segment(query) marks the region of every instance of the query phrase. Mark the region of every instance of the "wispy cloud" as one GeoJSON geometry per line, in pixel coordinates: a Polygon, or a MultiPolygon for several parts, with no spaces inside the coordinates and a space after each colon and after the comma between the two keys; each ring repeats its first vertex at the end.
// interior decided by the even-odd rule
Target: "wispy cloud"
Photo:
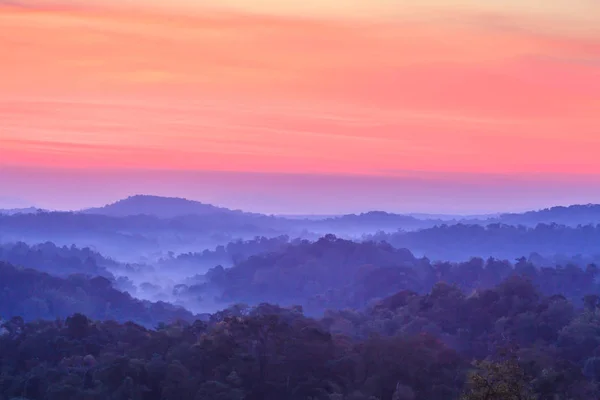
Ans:
{"type": "Polygon", "coordinates": [[[331,173],[379,174],[395,170],[465,171],[473,169],[491,172],[562,171],[600,173],[600,164],[593,149],[599,147],[600,77],[597,65],[600,37],[587,21],[596,6],[586,0],[577,0],[570,8],[564,0],[553,2],[545,12],[536,8],[533,0],[507,2],[503,7],[467,0],[448,2],[429,0],[415,7],[406,2],[356,0],[347,4],[353,10],[372,10],[361,18],[342,9],[345,2],[329,0],[309,3],[230,1],[219,8],[216,2],[206,2],[192,13],[178,13],[193,2],[127,2],[118,7],[116,2],[57,1],[45,3],[43,8],[25,0],[16,8],[0,2],[0,47],[9,57],[0,64],[0,158],[16,164],[53,165],[58,153],[64,167],[157,166],[163,168],[331,173]],[[35,102],[17,99],[46,99],[35,102]]]}

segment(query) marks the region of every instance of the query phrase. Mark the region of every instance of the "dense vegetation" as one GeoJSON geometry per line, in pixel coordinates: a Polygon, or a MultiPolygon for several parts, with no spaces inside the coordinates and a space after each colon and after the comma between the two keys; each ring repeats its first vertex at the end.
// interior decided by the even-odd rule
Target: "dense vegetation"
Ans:
{"type": "Polygon", "coordinates": [[[206,400],[583,400],[600,398],[600,289],[599,278],[600,206],[559,207],[523,214],[505,214],[485,220],[443,221],[377,212],[320,219],[289,219],[229,210],[187,200],[136,196],[106,207],[74,213],[44,212],[0,215],[0,311],[0,400],[68,399],[85,400],[206,400]],[[315,241],[318,232],[340,232],[345,239],[329,234],[315,241]]]}
{"type": "Polygon", "coordinates": [[[524,212],[525,213],[511,213],[503,214],[499,217],[497,222],[505,224],[534,226],[541,223],[549,224],[553,223],[575,227],[579,225],[595,224],[600,224],[600,204],[581,204],[583,205],[557,206],[540,210],[524,212]]]}
{"type": "Polygon", "coordinates": [[[153,326],[158,323],[172,321],[179,319],[191,320],[194,316],[188,311],[163,302],[154,303],[135,299],[128,294],[119,291],[113,288],[111,281],[103,277],[90,278],[83,275],[72,275],[67,278],[61,278],[31,269],[19,268],[6,263],[0,262],[0,316],[7,318],[18,316],[28,320],[64,318],[74,313],[84,313],[94,319],[113,319],[119,321],[133,321],[148,326],[153,326]]]}
{"type": "Polygon", "coordinates": [[[172,253],[166,257],[159,260],[158,264],[160,268],[168,268],[188,270],[193,274],[198,273],[202,267],[213,267],[217,265],[221,265],[227,267],[247,259],[252,256],[280,251],[284,249],[290,244],[295,243],[299,243],[299,239],[291,241],[287,234],[269,238],[264,236],[255,238],[250,240],[237,240],[224,245],[219,245],[213,250],[205,250],[201,252],[189,252],[180,254],[176,256],[172,253]]]}
{"type": "Polygon", "coordinates": [[[600,345],[600,316],[597,296],[586,297],[586,307],[578,310],[562,296],[544,297],[525,279],[515,277],[494,288],[468,296],[451,285],[437,284],[429,294],[421,295],[406,291],[398,293],[364,312],[341,311],[331,312],[321,321],[304,317],[299,308],[284,309],[264,304],[253,308],[237,306],[212,315],[209,321],[179,322],[149,330],[133,323],[93,322],[80,314],[62,320],[25,323],[17,317],[5,322],[0,340],[1,367],[0,390],[6,398],[49,399],[117,399],[170,400],[200,399],[297,400],[312,399],[335,400],[429,400],[468,399],[537,399],[541,400],[597,398],[600,360],[597,355],[600,345]]]}
{"type": "Polygon", "coordinates": [[[75,274],[87,279],[100,275],[106,277],[115,288],[149,300],[173,301],[199,312],[219,309],[234,303],[258,304],[265,301],[285,305],[302,305],[309,315],[317,315],[330,308],[361,308],[390,294],[406,289],[421,293],[427,292],[438,282],[450,282],[466,292],[492,287],[513,274],[521,274],[530,278],[538,290],[545,294],[560,293],[578,304],[584,292],[600,291],[600,287],[595,282],[597,268],[588,258],[578,257],[550,260],[533,253],[528,259],[520,258],[514,263],[496,258],[475,258],[461,262],[432,262],[427,258],[417,258],[408,250],[395,248],[386,243],[367,242],[359,243],[341,239],[328,235],[315,242],[297,239],[291,240],[285,236],[233,242],[202,253],[190,253],[164,259],[155,266],[118,263],[86,248],[58,247],[51,243],[30,246],[23,243],[0,246],[0,260],[22,266],[33,266],[38,270],[63,278],[75,274]],[[226,266],[209,267],[222,260],[226,266]]]}
{"type": "Polygon", "coordinates": [[[113,260],[105,258],[100,254],[88,248],[79,248],[73,245],[69,247],[65,246],[59,247],[51,242],[33,245],[29,245],[22,242],[0,245],[0,260],[12,264],[20,266],[35,266],[35,269],[44,272],[59,276],[67,276],[73,274],[83,274],[93,276],[104,276],[108,278],[112,278],[112,274],[106,269],[115,268],[119,265],[113,260]]]}
{"type": "Polygon", "coordinates": [[[154,262],[171,251],[175,253],[194,253],[240,239],[249,240],[257,236],[275,237],[284,235],[313,240],[329,232],[348,239],[357,239],[366,234],[374,241],[385,240],[397,247],[407,247],[417,254],[424,254],[431,258],[458,261],[473,256],[505,258],[513,258],[536,251],[547,257],[559,253],[593,255],[599,234],[600,206],[575,206],[522,214],[506,214],[496,218],[449,221],[378,212],[340,216],[318,220],[287,218],[229,210],[182,199],[172,199],[147,196],[135,196],[105,207],[77,212],[44,212],[0,215],[0,242],[22,241],[32,243],[51,241],[61,246],[75,243],[82,247],[89,247],[111,257],[129,262],[154,262]],[[551,223],[555,216],[564,226],[551,223]],[[392,232],[376,235],[378,231],[392,232]]]}
{"type": "Polygon", "coordinates": [[[512,259],[535,252],[546,256],[563,255],[572,256],[580,254],[596,256],[600,255],[600,250],[597,245],[600,241],[600,225],[584,225],[573,227],[555,224],[539,224],[534,227],[519,226],[499,224],[492,224],[485,226],[474,224],[469,225],[465,224],[444,225],[411,232],[381,233],[366,236],[365,240],[385,241],[396,247],[409,248],[417,254],[424,254],[433,259],[458,261],[474,256],[504,258],[512,259]]]}
{"type": "Polygon", "coordinates": [[[195,283],[179,285],[177,291],[179,295],[200,300],[215,296],[225,304],[239,302],[255,304],[265,301],[285,305],[301,304],[309,315],[316,315],[329,308],[361,308],[371,302],[401,290],[409,289],[419,293],[428,292],[437,282],[448,282],[469,293],[475,290],[493,287],[512,275],[523,275],[531,279],[535,287],[546,295],[561,294],[578,304],[585,293],[600,292],[600,286],[595,281],[598,271],[597,266],[576,263],[577,258],[566,264],[536,265],[531,261],[547,261],[537,256],[528,259],[521,257],[515,263],[493,258],[475,258],[462,262],[432,262],[426,258],[417,258],[408,250],[395,248],[386,243],[367,242],[358,243],[341,239],[329,235],[315,242],[302,241],[287,245],[279,251],[252,256],[230,268],[215,267],[195,283]]]}
{"type": "Polygon", "coordinates": [[[181,216],[165,219],[150,215],[141,215],[117,217],[95,214],[87,214],[67,212],[42,212],[34,214],[0,215],[0,240],[4,242],[24,241],[30,243],[51,241],[59,245],[70,245],[74,243],[82,247],[90,247],[115,258],[127,261],[138,261],[148,258],[157,258],[168,250],[183,252],[193,249],[211,247],[231,241],[235,238],[251,238],[262,235],[274,236],[281,232],[271,226],[269,217],[264,217],[265,223],[257,222],[254,217],[241,217],[236,214],[228,214],[181,216]]]}

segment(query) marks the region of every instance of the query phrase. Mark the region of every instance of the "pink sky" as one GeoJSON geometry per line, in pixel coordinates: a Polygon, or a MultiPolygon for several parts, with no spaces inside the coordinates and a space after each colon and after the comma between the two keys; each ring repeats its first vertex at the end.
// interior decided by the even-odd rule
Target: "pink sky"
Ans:
{"type": "MultiPolygon", "coordinates": [[[[57,192],[74,194],[78,187],[66,177],[71,170],[97,180],[114,170],[225,171],[239,175],[279,173],[362,177],[357,182],[397,179],[418,200],[414,185],[397,176],[411,172],[443,174],[445,186],[450,197],[462,190],[465,174],[478,173],[479,185],[492,185],[489,176],[501,175],[513,183],[525,176],[537,176],[538,185],[556,185],[555,192],[530,193],[540,205],[555,196],[557,201],[593,201],[598,194],[585,189],[600,177],[600,3],[594,0],[553,0],[551,4],[534,0],[508,0],[497,5],[471,0],[410,2],[406,0],[328,0],[312,1],[238,0],[172,1],[44,1],[0,1],[0,185],[0,196],[22,197],[53,206],[76,206],[72,197],[58,201],[57,192]],[[28,169],[54,171],[57,185],[49,186],[21,172],[28,169]],[[565,184],[574,192],[572,198],[561,197],[558,186],[565,184]],[[16,176],[27,181],[28,189],[14,184],[16,176]]],[[[526,206],[514,203],[519,184],[504,185],[498,207],[526,206]]],[[[167,182],[157,182],[136,191],[165,191],[167,182]]],[[[251,197],[269,183],[263,179],[243,193],[251,197]]],[[[293,211],[284,196],[271,195],[282,199],[272,207],[293,211]]],[[[209,186],[193,195],[202,200],[217,189],[209,186]]],[[[478,206],[474,199],[463,199],[465,211],[478,206]]],[[[372,208],[368,198],[349,207],[372,208]]],[[[385,190],[373,188],[383,207],[385,190]]],[[[116,189],[100,198],[120,195],[124,190],[116,189]]],[[[427,198],[427,208],[436,209],[435,199],[427,198]]],[[[214,200],[228,202],[226,190],[214,200]]],[[[346,187],[338,193],[351,194],[352,188],[346,187]]]]}

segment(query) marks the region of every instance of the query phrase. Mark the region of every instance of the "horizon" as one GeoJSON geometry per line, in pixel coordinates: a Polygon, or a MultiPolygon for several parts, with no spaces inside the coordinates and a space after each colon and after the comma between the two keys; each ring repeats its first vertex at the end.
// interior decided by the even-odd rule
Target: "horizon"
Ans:
{"type": "Polygon", "coordinates": [[[541,8],[534,0],[511,0],[500,5],[469,0],[426,0],[416,5],[404,0],[293,2],[235,0],[195,2],[189,0],[107,1],[52,0],[41,5],[33,0],[0,2],[0,46],[11,56],[0,67],[0,196],[22,198],[48,208],[81,208],[136,192],[176,195],[247,210],[280,213],[345,213],[368,209],[411,212],[476,214],[547,207],[552,205],[597,202],[600,197],[600,117],[600,29],[593,15],[600,15],[600,3],[590,0],[558,0],[541,8]]]}
{"type": "Polygon", "coordinates": [[[0,0],[0,201],[0,400],[96,399],[373,400],[600,399],[600,0],[7,0],[0,0]]]}
{"type": "Polygon", "coordinates": [[[438,217],[443,218],[457,217],[477,219],[478,218],[491,218],[505,214],[509,214],[513,213],[517,214],[529,212],[536,212],[558,207],[579,207],[600,205],[600,203],[582,203],[556,204],[546,207],[531,208],[509,211],[496,210],[498,211],[479,213],[459,213],[429,212],[394,211],[379,209],[367,209],[350,212],[338,213],[274,213],[266,211],[260,211],[227,207],[226,205],[210,203],[199,199],[176,196],[151,194],[152,193],[134,193],[129,195],[109,201],[105,203],[93,205],[87,205],[71,209],[50,208],[40,207],[24,199],[14,198],[4,198],[0,196],[0,210],[36,209],[51,212],[79,212],[109,206],[132,198],[141,197],[149,197],[166,200],[183,200],[226,209],[233,211],[239,211],[269,215],[285,218],[287,217],[292,218],[331,218],[340,217],[346,215],[357,215],[378,212],[399,215],[412,216],[416,218],[423,217],[434,218],[438,217]],[[4,205],[6,201],[19,202],[22,206],[10,207],[4,205]]]}

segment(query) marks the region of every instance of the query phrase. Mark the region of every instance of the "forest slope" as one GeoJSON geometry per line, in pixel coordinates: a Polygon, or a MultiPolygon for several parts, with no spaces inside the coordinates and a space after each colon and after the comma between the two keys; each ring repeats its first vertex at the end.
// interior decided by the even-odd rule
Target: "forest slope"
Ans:
{"type": "Polygon", "coordinates": [[[127,293],[120,292],[112,287],[111,281],[103,277],[90,278],[82,275],[72,275],[67,278],[61,278],[31,269],[20,268],[0,261],[0,316],[7,318],[14,316],[20,316],[28,320],[64,318],[74,313],[84,313],[95,319],[123,321],[133,321],[146,326],[154,326],[161,322],[170,322],[179,319],[192,320],[195,315],[183,309],[163,302],[154,303],[135,299],[127,293]]]}

